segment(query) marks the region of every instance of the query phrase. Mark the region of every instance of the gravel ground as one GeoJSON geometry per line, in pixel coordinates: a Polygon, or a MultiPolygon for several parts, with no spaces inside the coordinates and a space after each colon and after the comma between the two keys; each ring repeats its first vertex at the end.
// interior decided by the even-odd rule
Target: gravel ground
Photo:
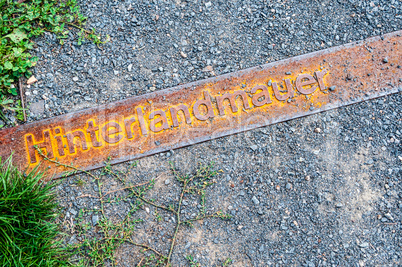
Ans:
{"type": "MultiPolygon", "coordinates": [[[[129,180],[134,184],[158,177],[156,188],[148,195],[162,203],[170,203],[178,197],[178,186],[168,168],[169,161],[173,161],[182,173],[191,173],[196,167],[195,162],[207,163],[214,161],[217,169],[224,170],[206,196],[209,210],[221,210],[232,215],[232,220],[227,222],[216,219],[206,220],[202,223],[196,223],[194,228],[185,228],[180,233],[173,259],[173,266],[185,266],[185,255],[194,255],[203,266],[216,266],[229,256],[234,262],[234,266],[296,265],[315,266],[333,265],[338,266],[396,266],[401,264],[401,249],[402,243],[401,228],[402,208],[401,159],[401,109],[402,93],[383,98],[244,133],[141,159],[129,180]]],[[[155,210],[148,205],[135,215],[145,220],[138,226],[135,241],[149,244],[161,251],[167,252],[174,225],[174,219],[166,213],[159,213],[164,221],[157,223],[154,214],[155,210]]],[[[97,186],[88,180],[88,184],[82,187],[76,187],[77,177],[71,177],[60,188],[60,200],[70,214],[77,213],[80,208],[92,209],[100,204],[82,195],[97,195],[97,186]]],[[[120,266],[134,266],[140,259],[135,248],[125,244],[119,251],[120,266]]],[[[111,217],[123,218],[129,209],[129,201],[112,206],[107,206],[107,214],[111,217]]],[[[183,216],[189,218],[198,211],[196,201],[190,197],[185,205],[183,216]]],[[[115,190],[119,184],[111,177],[105,176],[102,180],[105,191],[115,190]]],[[[114,170],[128,171],[130,163],[115,165],[114,170]]],[[[110,197],[121,197],[125,194],[115,193],[110,197]]],[[[71,221],[70,215],[66,215],[65,222],[71,221]]],[[[90,213],[86,219],[92,223],[90,213]]],[[[77,242],[74,238],[68,242],[77,242]]]]}
{"type": "MultiPolygon", "coordinates": [[[[178,242],[172,259],[174,266],[186,266],[185,256],[191,254],[204,266],[216,266],[229,256],[235,266],[295,265],[310,266],[339,265],[343,266],[402,265],[402,240],[401,231],[402,206],[401,163],[401,109],[402,93],[283,123],[141,159],[130,178],[134,183],[160,177],[152,194],[162,203],[177,198],[178,187],[168,169],[168,162],[173,161],[179,169],[185,173],[195,169],[198,162],[207,163],[214,161],[217,169],[224,170],[207,196],[207,204],[215,210],[222,209],[234,216],[231,221],[206,220],[180,232],[178,242]]],[[[29,120],[37,120],[197,80],[398,30],[402,28],[402,2],[398,0],[370,1],[341,0],[335,1],[133,1],[99,1],[80,1],[83,13],[89,17],[89,25],[111,36],[111,41],[99,48],[89,43],[79,47],[73,39],[62,47],[50,33],[39,40],[34,52],[41,59],[33,71],[39,82],[26,89],[26,97],[31,109],[29,120]]],[[[81,176],[67,178],[60,187],[59,199],[65,210],[64,224],[77,221],[78,210],[99,205],[96,201],[83,195],[96,194],[97,188],[90,180],[80,188],[75,183],[81,176]]],[[[138,241],[149,243],[162,251],[167,251],[174,221],[168,215],[162,214],[163,222],[157,223],[151,207],[137,214],[146,220],[138,226],[138,241]]],[[[126,244],[118,250],[119,266],[132,266],[139,262],[138,249],[126,244]]],[[[129,202],[106,207],[108,214],[117,218],[125,216],[129,202]]],[[[189,198],[183,216],[190,216],[198,207],[189,198]]],[[[111,190],[119,185],[111,177],[104,177],[104,187],[111,190]]],[[[131,162],[113,166],[118,170],[126,170],[131,162]]],[[[80,240],[66,227],[66,232],[71,234],[70,243],[80,240]]],[[[84,219],[96,224],[92,214],[84,219]]]]}

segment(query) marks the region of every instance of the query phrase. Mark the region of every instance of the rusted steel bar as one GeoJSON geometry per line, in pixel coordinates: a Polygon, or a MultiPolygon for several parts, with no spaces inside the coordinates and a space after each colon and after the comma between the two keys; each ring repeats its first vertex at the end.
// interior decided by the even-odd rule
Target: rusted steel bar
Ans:
{"type": "MultiPolygon", "coordinates": [[[[14,151],[14,160],[21,169],[36,167],[41,160],[34,146],[38,146],[51,159],[87,170],[102,167],[107,158],[111,156],[111,163],[118,163],[252,129],[394,93],[401,91],[402,79],[402,60],[401,31],[296,57],[216,77],[187,84],[68,114],[7,129],[0,131],[0,155],[5,158],[14,151]]],[[[48,169],[49,174],[59,177],[65,171],[64,167],[46,161],[41,164],[42,169],[48,169]]]]}

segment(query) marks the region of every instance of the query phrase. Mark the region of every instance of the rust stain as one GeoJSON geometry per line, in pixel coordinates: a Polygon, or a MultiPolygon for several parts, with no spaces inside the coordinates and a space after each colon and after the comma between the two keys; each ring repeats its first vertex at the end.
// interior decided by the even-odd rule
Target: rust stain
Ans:
{"type": "MultiPolygon", "coordinates": [[[[248,69],[131,98],[117,102],[7,129],[0,131],[0,156],[7,157],[14,151],[14,161],[22,169],[31,169],[38,165],[41,159],[34,147],[37,146],[47,153],[49,158],[87,170],[102,167],[109,156],[113,164],[189,145],[275,123],[390,94],[400,91],[402,83],[402,63],[401,31],[385,35],[284,60],[248,69]]],[[[55,177],[61,176],[66,169],[46,161],[41,163],[40,168],[45,169],[55,177]]]]}

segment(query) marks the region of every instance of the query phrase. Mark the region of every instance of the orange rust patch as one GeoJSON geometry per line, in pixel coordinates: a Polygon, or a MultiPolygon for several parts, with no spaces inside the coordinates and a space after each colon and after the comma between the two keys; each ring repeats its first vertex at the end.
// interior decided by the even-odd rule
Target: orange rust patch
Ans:
{"type": "MultiPolygon", "coordinates": [[[[7,129],[0,131],[0,156],[6,157],[15,151],[14,160],[19,167],[31,169],[37,166],[41,160],[35,148],[37,146],[47,153],[49,158],[87,170],[103,166],[106,159],[110,156],[113,163],[126,161],[172,149],[311,114],[397,92],[401,89],[402,69],[398,64],[402,63],[401,31],[346,45],[332,48],[256,67],[217,77],[175,87],[105,105],[7,129]]],[[[49,162],[42,162],[41,168],[48,168],[51,175],[58,177],[66,170],[49,162]]]]}

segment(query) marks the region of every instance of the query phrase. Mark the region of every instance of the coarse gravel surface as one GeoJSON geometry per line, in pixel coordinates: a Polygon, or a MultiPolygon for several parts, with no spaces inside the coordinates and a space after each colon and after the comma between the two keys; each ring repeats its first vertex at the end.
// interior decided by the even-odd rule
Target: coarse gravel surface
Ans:
{"type": "MultiPolygon", "coordinates": [[[[162,203],[168,203],[178,198],[178,184],[169,170],[169,160],[186,174],[197,168],[197,164],[215,162],[215,168],[223,171],[206,195],[208,210],[221,210],[234,216],[230,221],[210,219],[195,223],[193,228],[185,227],[180,231],[172,259],[173,266],[189,266],[184,256],[193,255],[202,266],[220,266],[227,257],[231,258],[234,266],[294,265],[299,266],[397,266],[402,264],[402,186],[401,182],[402,162],[401,142],[402,138],[402,93],[393,95],[286,122],[140,159],[129,178],[134,184],[158,177],[155,188],[148,195],[162,203]]],[[[46,118],[202,79],[402,29],[402,2],[398,0],[370,1],[341,0],[335,1],[179,1],[116,1],[101,0],[97,1],[80,1],[82,12],[89,17],[88,25],[95,28],[103,35],[109,34],[112,40],[99,48],[89,42],[77,47],[74,31],[63,47],[51,33],[37,40],[35,51],[39,61],[33,72],[39,82],[25,89],[27,101],[30,105],[30,121],[46,118]]],[[[81,242],[71,226],[78,222],[79,210],[99,208],[99,203],[88,195],[97,195],[97,185],[86,175],[77,175],[64,180],[59,187],[59,199],[66,215],[60,219],[70,244],[81,242]],[[79,179],[87,182],[82,186],[76,186],[79,179]]],[[[134,240],[151,245],[164,253],[168,250],[175,221],[170,215],[161,212],[162,221],[158,223],[152,206],[145,206],[134,215],[145,220],[137,226],[134,240]]],[[[118,266],[135,266],[141,259],[140,249],[124,243],[117,251],[118,266]]],[[[104,207],[111,218],[124,218],[130,204],[129,200],[104,207]]],[[[193,198],[187,198],[182,215],[189,218],[200,209],[193,198]]],[[[109,191],[119,187],[117,180],[106,175],[102,177],[104,190],[109,191]]],[[[98,216],[90,213],[83,218],[95,227],[98,216]]],[[[133,162],[114,165],[114,170],[126,171],[133,162]]],[[[111,197],[124,195],[124,191],[116,191],[111,197]]]]}
{"type": "MultiPolygon", "coordinates": [[[[173,259],[173,266],[186,266],[184,256],[193,255],[204,266],[218,266],[225,258],[230,257],[236,266],[296,265],[317,266],[333,265],[337,266],[380,265],[396,266],[401,264],[401,220],[402,216],[401,153],[401,123],[400,116],[402,95],[399,94],[251,131],[140,159],[134,170],[126,163],[114,166],[113,170],[124,172],[131,169],[133,174],[129,181],[136,184],[158,177],[155,188],[147,196],[154,198],[160,203],[171,203],[178,198],[178,184],[169,170],[169,162],[173,161],[182,173],[191,173],[197,167],[196,162],[204,164],[214,161],[216,168],[224,171],[216,178],[217,182],[206,194],[208,211],[222,210],[234,217],[229,221],[211,219],[195,224],[194,228],[185,227],[180,233],[173,259]]],[[[138,243],[144,242],[166,253],[176,220],[169,213],[159,212],[163,222],[157,223],[154,208],[148,205],[135,215],[145,220],[138,227],[135,239],[138,243]]],[[[99,203],[91,198],[81,197],[87,195],[96,196],[98,188],[88,177],[79,175],[68,179],[60,188],[60,200],[69,215],[64,219],[65,225],[81,209],[99,208],[99,203]],[[88,183],[81,187],[75,186],[79,178],[88,183]]],[[[120,266],[135,266],[140,258],[133,246],[124,245],[119,252],[120,266]]],[[[109,217],[124,218],[129,208],[129,200],[116,205],[111,205],[106,208],[109,217]]],[[[196,199],[190,198],[184,204],[183,218],[192,218],[198,211],[196,199]]],[[[102,178],[104,192],[112,191],[120,187],[113,177],[106,176],[102,178]]],[[[116,192],[111,198],[124,196],[124,193],[116,192]]],[[[91,223],[91,213],[85,218],[91,223]]],[[[79,242],[74,238],[68,242],[79,242]]]]}

